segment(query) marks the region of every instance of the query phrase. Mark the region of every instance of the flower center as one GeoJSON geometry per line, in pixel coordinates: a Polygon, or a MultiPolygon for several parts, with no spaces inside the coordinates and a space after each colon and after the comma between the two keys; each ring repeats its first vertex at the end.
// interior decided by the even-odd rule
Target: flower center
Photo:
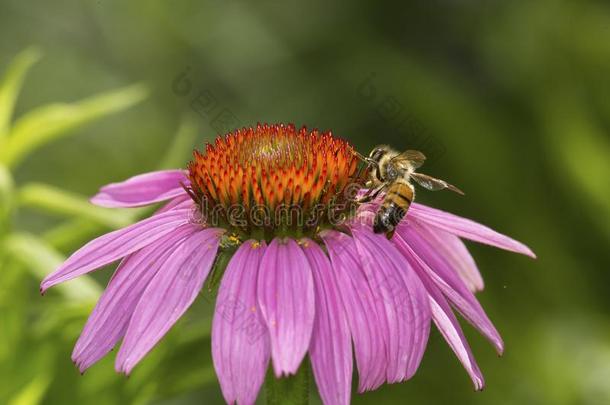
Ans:
{"type": "Polygon", "coordinates": [[[266,239],[281,234],[303,234],[314,232],[322,225],[333,225],[346,218],[355,206],[354,196],[362,186],[362,176],[357,170],[359,161],[352,147],[347,141],[333,137],[330,132],[309,131],[304,127],[296,131],[294,124],[259,125],[254,128],[243,128],[216,139],[214,143],[207,145],[204,152],[194,151],[194,157],[188,167],[191,184],[190,193],[201,209],[202,217],[208,225],[231,227],[237,232],[247,236],[258,235],[266,239]]]}

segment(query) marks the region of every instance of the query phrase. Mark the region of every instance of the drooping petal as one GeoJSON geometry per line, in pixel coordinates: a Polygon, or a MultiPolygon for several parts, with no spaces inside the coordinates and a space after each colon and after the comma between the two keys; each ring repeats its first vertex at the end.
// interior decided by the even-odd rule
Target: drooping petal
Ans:
{"type": "Polygon", "coordinates": [[[57,270],[46,277],[41,284],[41,292],[43,293],[52,286],[71,279],[113,262],[158,240],[174,230],[179,226],[188,222],[190,210],[181,209],[169,211],[146,219],[122,229],[106,234],[91,241],[69,257],[57,270]]]}
{"type": "Polygon", "coordinates": [[[427,224],[464,238],[510,251],[526,255],[535,258],[536,256],[530,248],[520,242],[499,233],[485,226],[468,219],[420,204],[413,203],[408,214],[427,224]]]}
{"type": "Polygon", "coordinates": [[[385,382],[387,363],[386,346],[387,325],[380,321],[380,315],[377,310],[374,296],[368,281],[361,267],[356,246],[351,237],[336,231],[326,231],[321,234],[328,251],[337,283],[341,287],[339,291],[346,312],[354,347],[355,355],[359,373],[359,392],[376,389],[385,382]]]}
{"type": "Polygon", "coordinates": [[[320,247],[313,241],[306,239],[302,241],[303,250],[308,260],[312,270],[315,290],[316,314],[309,352],[313,372],[322,401],[326,405],[349,405],[351,394],[351,384],[353,368],[351,338],[345,310],[341,301],[339,290],[328,258],[320,247]]]}
{"type": "Polygon", "coordinates": [[[130,178],[122,182],[109,184],[101,188],[98,194],[91,198],[91,202],[99,206],[114,208],[117,207],[134,207],[147,205],[173,198],[185,193],[180,183],[189,184],[184,170],[165,170],[142,174],[130,178]]]}
{"type": "Polygon", "coordinates": [[[310,265],[301,248],[295,241],[289,238],[283,239],[275,238],[268,247],[262,260],[258,277],[257,294],[262,316],[269,330],[271,346],[271,354],[274,371],[277,377],[284,375],[296,373],[309,347],[315,314],[315,303],[313,283],[310,265]]]}
{"type": "Polygon", "coordinates": [[[390,383],[402,381],[412,377],[415,373],[421,361],[429,335],[431,315],[427,294],[421,282],[403,257],[384,235],[374,234],[371,229],[373,224],[366,223],[361,226],[353,226],[352,231],[361,259],[361,264],[372,288],[380,312],[384,312],[388,323],[387,355],[388,359],[387,379],[390,383]]]}
{"type": "Polygon", "coordinates": [[[413,257],[425,271],[447,298],[469,322],[491,342],[500,355],[503,351],[503,341],[496,329],[475,297],[435,248],[427,239],[427,228],[412,222],[409,226],[401,227],[392,240],[403,255],[413,257]]]}
{"type": "Polygon", "coordinates": [[[128,326],[126,334],[116,360],[116,368],[118,372],[130,373],[133,368],[155,345],[184,313],[190,306],[199,293],[215,259],[219,244],[219,238],[223,231],[215,228],[208,228],[200,231],[187,238],[179,245],[175,247],[172,254],[167,260],[148,285],[135,309],[128,326]]]}
{"type": "Polygon", "coordinates": [[[231,259],[224,274],[219,288],[212,328],[212,354],[215,368],[224,398],[228,404],[249,405],[254,403],[264,380],[270,357],[269,335],[259,310],[256,291],[260,263],[265,251],[265,245],[251,240],[243,243],[231,259]]]}
{"type": "Polygon", "coordinates": [[[432,281],[424,268],[420,266],[417,260],[412,256],[407,258],[420,278],[427,291],[433,318],[435,324],[468,373],[473,383],[476,390],[482,390],[484,387],[484,379],[458,321],[455,316],[449,304],[441,292],[432,281]]]}
{"type": "Polygon", "coordinates": [[[89,318],[73,350],[72,358],[82,373],[109,352],[124,335],[131,316],[139,300],[149,283],[171,254],[175,246],[188,237],[201,229],[195,225],[187,224],[179,227],[173,233],[141,250],[126,257],[117,269],[89,318]]]}
{"type": "Polygon", "coordinates": [[[438,291],[430,294],[430,303],[434,321],[437,327],[466,370],[472,381],[476,391],[483,390],[485,385],[484,378],[478,366],[468,343],[459,323],[446,300],[440,292],[438,291]]]}
{"type": "MultiPolygon", "coordinates": [[[[438,252],[458,274],[472,292],[477,292],[484,289],[484,281],[473,258],[461,239],[453,234],[434,228],[429,231],[430,237],[434,239],[433,245],[438,252]]],[[[417,219],[411,219],[411,221],[417,221],[417,219]]]]}

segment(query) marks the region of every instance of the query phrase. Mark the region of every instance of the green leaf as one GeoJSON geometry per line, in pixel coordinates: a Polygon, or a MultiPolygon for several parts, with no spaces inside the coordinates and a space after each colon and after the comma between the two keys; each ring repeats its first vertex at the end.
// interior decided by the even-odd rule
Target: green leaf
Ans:
{"type": "Polygon", "coordinates": [[[592,217],[594,223],[610,238],[610,229],[607,225],[610,221],[610,165],[608,161],[610,154],[610,142],[602,124],[596,120],[596,116],[582,106],[583,102],[578,100],[578,92],[572,91],[565,94],[557,94],[546,107],[546,134],[548,141],[547,149],[551,152],[552,162],[555,166],[557,171],[563,173],[560,183],[571,196],[577,191],[584,211],[592,217]]]}
{"type": "Polygon", "coordinates": [[[46,375],[39,375],[28,384],[12,399],[7,403],[10,405],[37,405],[41,402],[49,386],[51,379],[46,375]]]}
{"type": "Polygon", "coordinates": [[[185,162],[189,157],[196,139],[197,131],[197,126],[191,117],[183,119],[173,140],[170,145],[168,150],[159,166],[159,169],[172,169],[185,166],[185,162]]]}
{"type": "Polygon", "coordinates": [[[105,227],[82,218],[77,218],[68,220],[50,229],[43,234],[43,239],[53,247],[61,251],[71,251],[81,246],[83,241],[89,240],[103,232],[105,227]]]}
{"type": "MultiPolygon", "coordinates": [[[[25,233],[16,233],[9,236],[5,242],[5,248],[10,257],[14,260],[25,266],[36,278],[41,280],[64,262],[65,257],[36,236],[25,233]]],[[[71,281],[69,285],[61,284],[56,287],[59,292],[63,294],[66,298],[77,301],[89,301],[93,302],[97,300],[101,293],[101,288],[95,281],[88,276],[85,275],[71,281]]]]}
{"type": "Polygon", "coordinates": [[[8,222],[8,217],[13,205],[13,186],[14,188],[13,180],[11,174],[6,167],[0,164],[0,234],[2,233],[3,227],[6,222],[8,222]]]}
{"type": "Polygon", "coordinates": [[[147,89],[141,85],[133,85],[121,89],[100,94],[75,103],[57,103],[44,106],[29,112],[17,120],[14,126],[0,151],[0,162],[4,162],[7,166],[12,167],[16,165],[28,154],[37,148],[56,139],[69,135],[71,131],[85,124],[113,113],[119,112],[143,100],[147,95],[147,89]]]}
{"type": "Polygon", "coordinates": [[[36,183],[31,183],[22,187],[18,193],[18,197],[17,201],[21,205],[40,209],[47,212],[63,215],[70,217],[75,216],[93,221],[94,222],[112,228],[120,228],[128,225],[133,222],[136,212],[134,209],[128,211],[98,207],[90,203],[87,199],[80,195],[47,185],[36,183]]]}
{"type": "Polygon", "coordinates": [[[28,48],[20,53],[16,56],[6,72],[0,86],[0,140],[6,135],[9,129],[11,119],[16,101],[22,86],[25,76],[32,65],[40,59],[41,53],[35,48],[28,48]]]}

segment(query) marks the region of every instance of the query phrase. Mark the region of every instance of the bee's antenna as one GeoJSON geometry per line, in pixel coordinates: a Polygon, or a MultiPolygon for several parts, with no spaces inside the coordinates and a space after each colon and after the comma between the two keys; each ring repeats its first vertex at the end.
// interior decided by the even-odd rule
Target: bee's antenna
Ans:
{"type": "Polygon", "coordinates": [[[366,157],[354,149],[353,148],[352,152],[355,156],[364,161],[366,160],[366,157]]]}
{"type": "Polygon", "coordinates": [[[374,160],[361,154],[357,151],[356,150],[352,150],[353,154],[359,158],[361,160],[369,165],[374,165],[378,167],[379,163],[374,160]]]}

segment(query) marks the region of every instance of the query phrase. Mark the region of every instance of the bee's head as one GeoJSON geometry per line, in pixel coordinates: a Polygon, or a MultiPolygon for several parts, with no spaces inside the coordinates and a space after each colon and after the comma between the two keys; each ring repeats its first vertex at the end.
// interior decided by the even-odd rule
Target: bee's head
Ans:
{"type": "Polygon", "coordinates": [[[391,150],[389,146],[387,145],[378,145],[373,149],[369,155],[369,158],[374,161],[378,163],[382,160],[380,159],[391,150]]]}

